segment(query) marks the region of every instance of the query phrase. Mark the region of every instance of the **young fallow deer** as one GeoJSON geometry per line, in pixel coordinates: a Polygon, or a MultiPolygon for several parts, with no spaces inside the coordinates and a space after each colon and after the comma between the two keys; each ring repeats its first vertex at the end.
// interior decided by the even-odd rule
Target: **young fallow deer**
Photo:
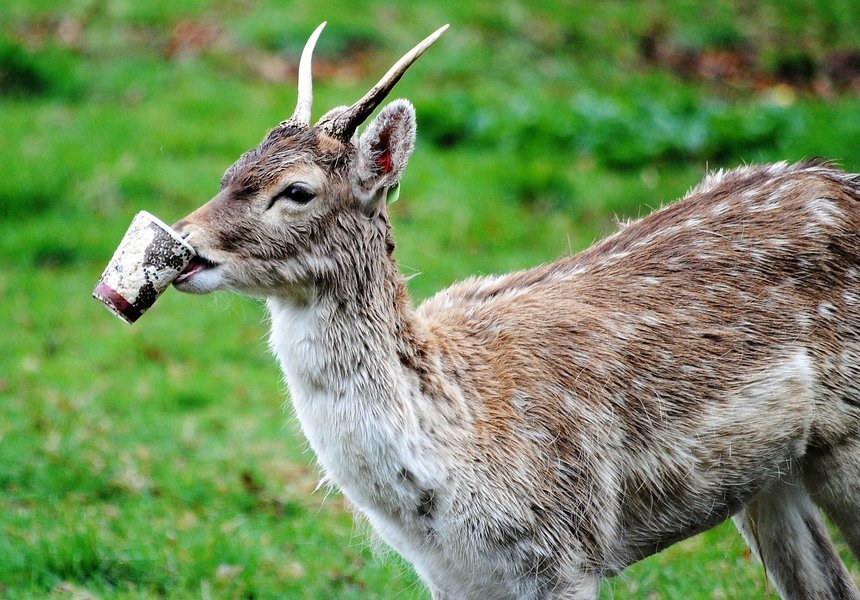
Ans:
{"type": "Polygon", "coordinates": [[[415,109],[405,99],[388,103],[360,136],[355,132],[409,67],[445,31],[442,27],[406,55],[356,104],[331,110],[311,127],[311,55],[322,24],[302,52],[296,111],[225,172],[218,195],[175,225],[199,255],[174,284],[185,293],[231,290],[265,299],[271,316],[271,348],[281,363],[298,419],[326,476],[369,520],[380,536],[413,564],[436,598],[596,598],[600,578],[732,517],[783,598],[860,598],[857,587],[833,548],[817,506],[838,526],[855,556],[860,555],[860,178],[819,162],[751,166],[710,175],[683,199],[634,222],[580,254],[524,272],[464,280],[415,308],[393,258],[394,245],[386,199],[397,186],[415,142],[415,109]]]}

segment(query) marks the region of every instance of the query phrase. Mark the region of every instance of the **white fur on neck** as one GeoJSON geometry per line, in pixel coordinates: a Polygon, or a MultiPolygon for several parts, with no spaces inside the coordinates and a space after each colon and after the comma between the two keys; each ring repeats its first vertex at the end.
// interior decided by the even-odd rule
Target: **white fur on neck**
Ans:
{"type": "Polygon", "coordinates": [[[339,338],[337,334],[349,335],[355,328],[342,328],[332,304],[323,299],[301,304],[277,298],[270,298],[267,303],[271,316],[270,346],[280,363],[301,426],[325,474],[357,507],[366,512],[388,543],[402,549],[402,528],[411,529],[408,516],[415,511],[422,490],[434,488],[438,483],[441,469],[429,438],[421,432],[415,407],[402,399],[416,397],[406,389],[414,385],[404,373],[395,354],[386,356],[372,345],[339,338]],[[367,348],[359,354],[355,348],[367,348]]]}

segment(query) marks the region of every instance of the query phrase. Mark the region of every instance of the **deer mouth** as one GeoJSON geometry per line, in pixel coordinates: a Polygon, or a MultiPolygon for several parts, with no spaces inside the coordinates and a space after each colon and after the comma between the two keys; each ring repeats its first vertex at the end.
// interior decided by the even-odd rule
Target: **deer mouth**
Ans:
{"type": "Polygon", "coordinates": [[[201,272],[217,267],[219,264],[199,255],[195,255],[191,260],[187,266],[178,276],[174,281],[174,284],[180,284],[189,280],[201,272]]]}

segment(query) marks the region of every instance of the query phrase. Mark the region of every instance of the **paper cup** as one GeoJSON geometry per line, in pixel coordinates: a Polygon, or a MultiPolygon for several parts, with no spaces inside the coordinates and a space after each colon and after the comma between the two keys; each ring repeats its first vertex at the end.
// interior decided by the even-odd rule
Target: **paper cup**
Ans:
{"type": "Polygon", "coordinates": [[[147,310],[186,267],[196,252],[172,229],[150,213],[142,211],[136,215],[94,290],[93,297],[102,302],[107,309],[128,323],[133,323],[147,310]]]}

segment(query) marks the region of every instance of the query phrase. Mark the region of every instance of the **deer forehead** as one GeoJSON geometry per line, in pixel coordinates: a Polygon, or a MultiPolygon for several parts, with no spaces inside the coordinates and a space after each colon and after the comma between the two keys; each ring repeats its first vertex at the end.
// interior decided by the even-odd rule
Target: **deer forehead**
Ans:
{"type": "Polygon", "coordinates": [[[232,185],[240,189],[248,189],[263,190],[270,189],[281,181],[284,174],[298,166],[316,166],[318,172],[328,171],[335,172],[338,166],[346,164],[345,155],[349,153],[349,148],[328,136],[313,129],[299,130],[276,127],[266,137],[260,145],[244,153],[225,173],[222,179],[222,189],[232,185]]]}

